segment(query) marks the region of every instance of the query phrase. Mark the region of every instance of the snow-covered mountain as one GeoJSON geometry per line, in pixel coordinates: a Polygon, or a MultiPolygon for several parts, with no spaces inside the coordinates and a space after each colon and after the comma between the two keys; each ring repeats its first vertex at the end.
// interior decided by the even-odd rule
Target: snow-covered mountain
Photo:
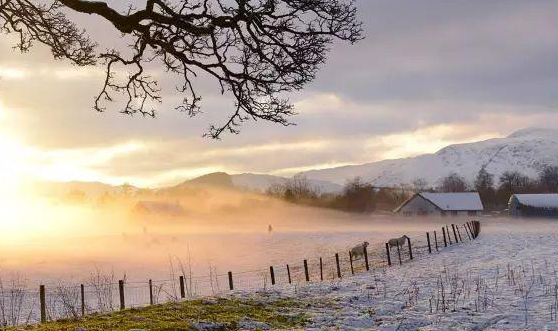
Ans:
{"type": "MultiPolygon", "coordinates": [[[[264,174],[243,173],[230,176],[235,187],[264,192],[270,187],[275,184],[284,184],[289,178],[264,174]]],[[[323,193],[335,193],[339,192],[343,189],[343,185],[317,179],[308,179],[309,184],[320,192],[323,193]]]]}
{"type": "Polygon", "coordinates": [[[455,172],[466,178],[469,182],[473,182],[479,170],[483,167],[490,173],[495,174],[495,181],[504,172],[508,170],[516,170],[526,175],[534,178],[545,165],[558,165],[558,130],[552,129],[529,128],[515,132],[504,138],[496,138],[478,142],[452,145],[446,147],[433,154],[426,154],[415,157],[391,160],[387,160],[359,165],[341,167],[303,172],[308,179],[326,181],[339,184],[343,184],[349,179],[359,176],[363,179],[379,186],[389,186],[410,183],[416,179],[422,178],[432,185],[436,185],[440,179],[450,173],[455,172]]]}
{"type": "MultiPolygon", "coordinates": [[[[417,179],[425,179],[430,186],[438,185],[440,179],[452,172],[456,172],[472,183],[482,166],[495,176],[495,180],[506,170],[516,170],[534,179],[543,167],[550,165],[558,165],[558,129],[549,129],[529,128],[515,132],[504,138],[497,138],[471,143],[450,145],[433,154],[426,154],[415,157],[375,162],[358,165],[308,171],[300,174],[306,177],[310,185],[322,193],[336,193],[342,191],[345,182],[358,176],[364,180],[378,186],[391,186],[411,183],[417,179]]],[[[264,192],[272,185],[285,183],[289,178],[264,174],[245,173],[241,174],[211,173],[171,187],[155,189],[159,191],[179,189],[183,186],[200,185],[208,185],[264,192]]],[[[99,195],[105,192],[114,193],[132,189],[133,193],[139,189],[134,187],[113,186],[101,183],[72,182],[68,183],[45,183],[33,186],[35,193],[38,187],[44,187],[45,194],[63,194],[76,189],[84,191],[89,195],[99,195]]]]}

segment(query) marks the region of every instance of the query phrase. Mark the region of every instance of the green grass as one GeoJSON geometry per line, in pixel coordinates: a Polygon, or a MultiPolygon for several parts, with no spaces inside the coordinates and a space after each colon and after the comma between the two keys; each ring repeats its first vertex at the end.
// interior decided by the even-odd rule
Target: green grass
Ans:
{"type": "Polygon", "coordinates": [[[306,317],[301,311],[302,304],[290,299],[269,300],[264,302],[253,299],[242,300],[238,299],[220,299],[216,304],[203,304],[201,300],[192,300],[158,305],[142,308],[125,310],[107,314],[90,315],[78,320],[69,319],[50,322],[36,326],[29,326],[6,329],[10,331],[14,331],[19,329],[40,331],[74,331],[78,328],[83,328],[88,331],[128,331],[132,329],[143,329],[151,331],[191,331],[191,322],[202,321],[214,323],[223,323],[227,326],[222,330],[238,330],[237,323],[245,317],[253,321],[266,323],[274,329],[298,330],[306,323],[306,317]]]}

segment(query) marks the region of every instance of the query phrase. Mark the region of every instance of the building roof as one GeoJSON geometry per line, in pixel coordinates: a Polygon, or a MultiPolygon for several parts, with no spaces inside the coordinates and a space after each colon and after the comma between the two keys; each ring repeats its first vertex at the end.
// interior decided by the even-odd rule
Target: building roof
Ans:
{"type": "Polygon", "coordinates": [[[409,202],[417,197],[421,197],[434,205],[438,208],[444,211],[483,211],[484,209],[478,192],[441,193],[420,192],[414,195],[401,204],[401,205],[393,211],[398,212],[409,202]]]}
{"type": "Polygon", "coordinates": [[[481,211],[484,209],[478,192],[470,192],[448,193],[438,193],[422,192],[417,194],[429,201],[439,208],[444,211],[481,211]]]}
{"type": "Polygon", "coordinates": [[[526,206],[542,208],[558,208],[558,194],[515,194],[511,197],[516,197],[519,203],[526,206]]]}

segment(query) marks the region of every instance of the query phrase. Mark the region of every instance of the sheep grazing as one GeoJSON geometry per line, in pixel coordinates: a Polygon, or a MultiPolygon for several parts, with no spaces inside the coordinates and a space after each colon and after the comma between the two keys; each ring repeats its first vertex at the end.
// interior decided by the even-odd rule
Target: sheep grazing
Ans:
{"type": "Polygon", "coordinates": [[[404,235],[402,237],[390,239],[388,242],[390,248],[398,246],[401,247],[404,245],[408,238],[408,236],[404,235]]]}
{"type": "Polygon", "coordinates": [[[365,253],[365,251],[366,247],[370,244],[366,241],[364,241],[364,242],[354,247],[350,250],[352,256],[356,259],[359,257],[363,257],[365,253]]]}

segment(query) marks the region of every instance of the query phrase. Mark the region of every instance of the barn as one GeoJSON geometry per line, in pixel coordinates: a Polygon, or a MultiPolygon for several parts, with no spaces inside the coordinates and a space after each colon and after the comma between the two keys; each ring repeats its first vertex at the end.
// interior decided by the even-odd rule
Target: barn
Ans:
{"type": "Polygon", "coordinates": [[[558,218],[558,194],[513,194],[510,198],[508,204],[508,212],[511,217],[530,217],[553,218],[558,218]]]}
{"type": "Polygon", "coordinates": [[[421,192],[414,195],[393,211],[406,216],[475,216],[481,215],[484,209],[478,192],[439,193],[421,192]]]}

